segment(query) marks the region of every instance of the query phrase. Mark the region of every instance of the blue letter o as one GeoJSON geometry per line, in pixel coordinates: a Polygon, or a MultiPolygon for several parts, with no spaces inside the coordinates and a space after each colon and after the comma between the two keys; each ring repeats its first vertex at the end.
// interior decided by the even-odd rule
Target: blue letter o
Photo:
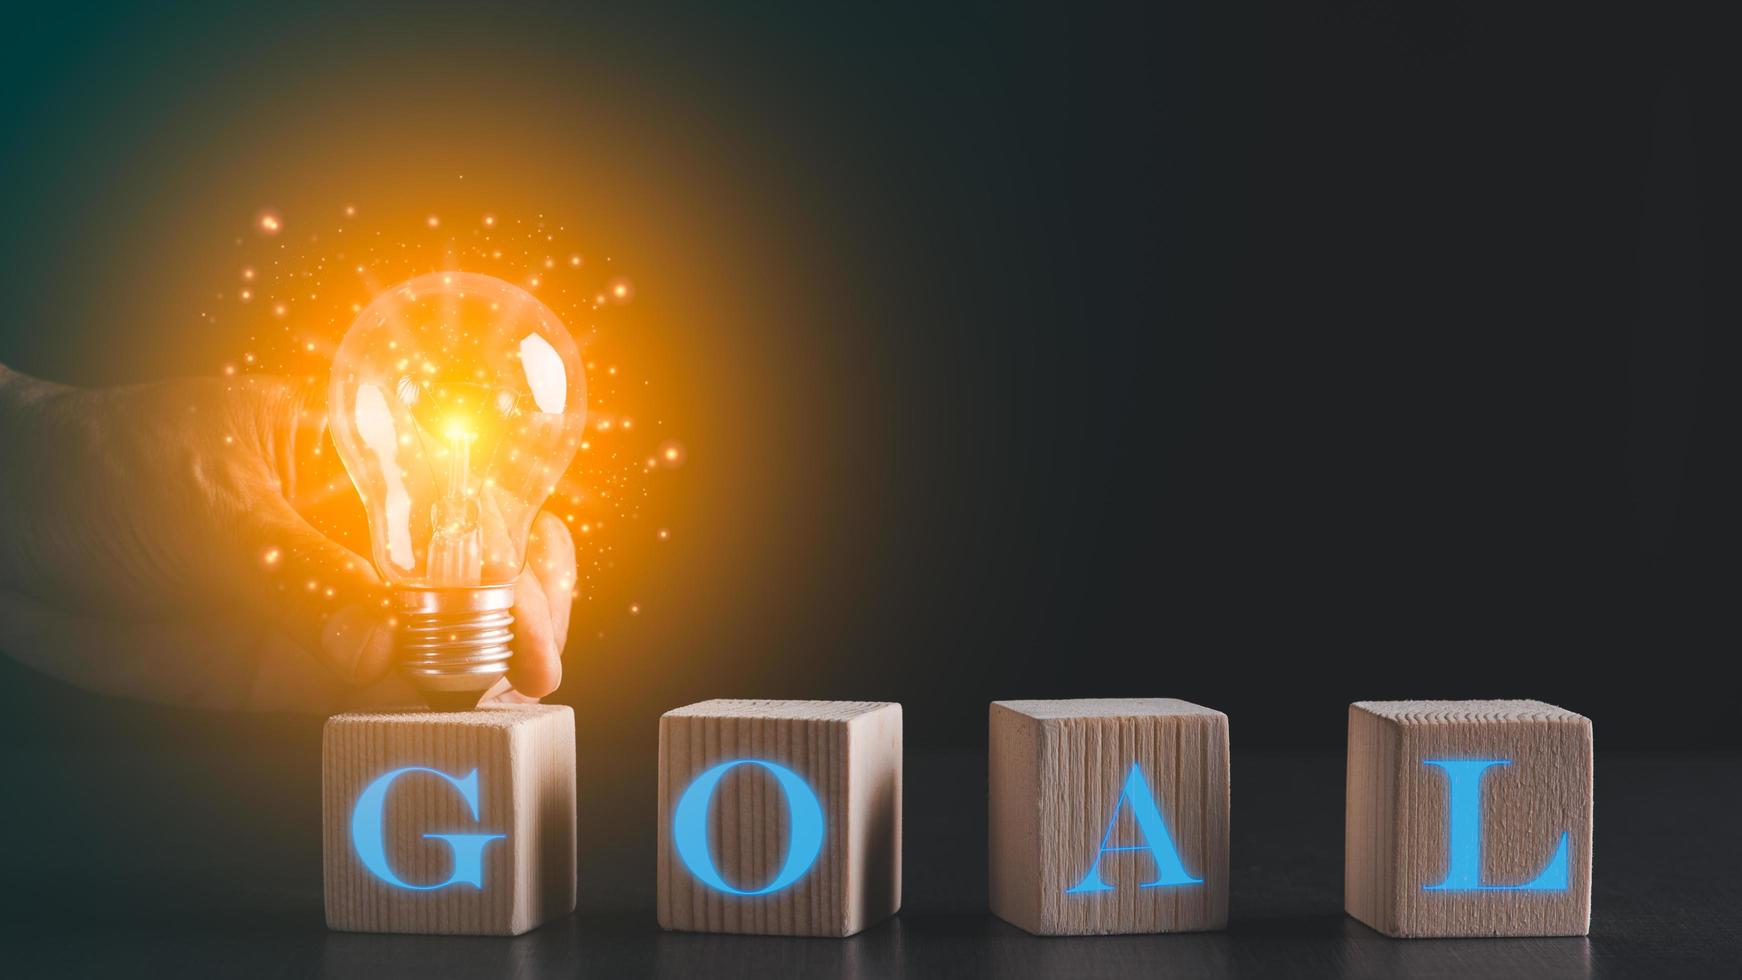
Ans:
{"type": "Polygon", "coordinates": [[[673,828],[677,853],[687,868],[704,883],[726,893],[743,896],[767,895],[791,885],[807,872],[821,851],[824,828],[823,812],[817,797],[800,776],[785,767],[762,760],[736,760],[718,765],[704,772],[685,790],[676,807],[673,828]],[[725,881],[714,864],[708,845],[707,820],[709,805],[714,789],[727,772],[740,765],[760,766],[772,774],[782,789],[790,814],[791,831],[786,858],[782,867],[773,880],[759,890],[740,890],[725,881]]]}

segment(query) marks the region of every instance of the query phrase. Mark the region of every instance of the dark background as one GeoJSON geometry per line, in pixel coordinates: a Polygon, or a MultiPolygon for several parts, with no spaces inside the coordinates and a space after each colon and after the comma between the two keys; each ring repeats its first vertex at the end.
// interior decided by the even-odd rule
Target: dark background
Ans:
{"type": "MultiPolygon", "coordinates": [[[[597,235],[642,262],[639,304],[682,294],[720,297],[666,316],[673,346],[697,345],[679,380],[703,392],[691,419],[687,551],[648,573],[668,613],[597,643],[576,629],[560,701],[578,707],[584,832],[639,827],[651,812],[658,712],[714,695],[901,700],[910,753],[981,751],[988,700],[1027,697],[1178,695],[1228,712],[1236,750],[1338,752],[1352,699],[1531,697],[1593,717],[1599,751],[1736,748],[1728,659],[1738,648],[1738,227],[1742,227],[1731,24],[1702,7],[1294,3],[822,8],[754,4],[616,11],[428,5],[18,15],[0,41],[0,362],[69,383],[106,384],[211,370],[187,317],[135,267],[160,244],[223,238],[257,206],[407,144],[531,191],[639,173],[588,192],[597,235]],[[473,146],[459,105],[519,107],[514,123],[583,149],[558,160],[473,146]],[[765,478],[756,510],[732,508],[749,495],[708,460],[753,461],[765,478]],[[341,106],[381,109],[366,127],[341,106]]],[[[111,813],[161,789],[144,827],[193,820],[202,837],[177,858],[194,868],[218,844],[314,851],[319,719],[198,714],[94,698],[0,661],[0,744],[41,764],[64,833],[11,865],[34,873],[66,859],[160,867],[105,827],[111,813]],[[119,774],[106,749],[119,740],[148,754],[119,774]]],[[[619,899],[592,886],[583,860],[583,905],[619,899]]],[[[27,836],[51,818],[9,810],[27,836]]]]}
{"type": "MultiPolygon", "coordinates": [[[[1,359],[21,370],[81,384],[211,371],[187,308],[158,312],[134,273],[161,240],[224,239],[282,184],[370,171],[369,146],[464,147],[476,120],[444,106],[466,90],[511,107],[524,92],[542,132],[578,130],[576,159],[519,161],[558,190],[595,155],[669,176],[665,197],[735,195],[734,209],[648,229],[613,211],[595,237],[646,244],[699,234],[757,316],[719,311],[666,329],[774,360],[751,389],[732,391],[741,366],[689,360],[683,380],[722,395],[720,416],[771,405],[772,431],[692,418],[691,523],[754,525],[659,570],[673,625],[596,645],[577,635],[571,663],[648,660],[668,666],[595,688],[573,668],[563,699],[634,704],[636,736],[652,739],[653,711],[718,694],[900,699],[920,743],[979,744],[988,699],[1142,693],[1184,697],[1227,710],[1238,744],[1340,745],[1344,704],[1361,698],[1506,696],[1548,699],[1594,717],[1602,747],[1737,745],[1730,686],[1702,681],[1709,664],[1737,649],[1738,464],[1735,150],[1722,22],[1683,9],[1561,13],[1290,3],[1237,11],[1232,5],[824,12],[803,7],[625,13],[428,7],[117,14],[14,23],[0,58],[1,359]],[[748,516],[711,505],[709,460],[757,455],[773,504],[748,516]],[[367,132],[321,129],[323,108],[377,99],[367,132]],[[304,154],[288,172],[252,148],[289,126],[304,154]],[[190,230],[172,217],[218,196],[224,225],[190,230]]],[[[15,738],[60,714],[114,711],[8,666],[0,714],[15,738]]],[[[704,281],[694,269],[671,273],[672,291],[704,281]]]]}

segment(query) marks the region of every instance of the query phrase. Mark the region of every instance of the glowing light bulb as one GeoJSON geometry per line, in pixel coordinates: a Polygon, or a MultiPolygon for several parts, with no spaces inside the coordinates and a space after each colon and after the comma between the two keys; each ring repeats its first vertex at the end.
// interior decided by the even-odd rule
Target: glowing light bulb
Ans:
{"type": "Polygon", "coordinates": [[[535,515],[572,459],[585,427],[586,387],[577,346],[557,316],[533,295],[506,281],[482,274],[449,271],[423,275],[385,291],[360,311],[339,347],[332,366],[328,413],[336,447],[366,506],[374,564],[397,591],[399,664],[433,708],[467,710],[506,672],[512,634],[513,583],[525,564],[527,540],[535,515]]]}

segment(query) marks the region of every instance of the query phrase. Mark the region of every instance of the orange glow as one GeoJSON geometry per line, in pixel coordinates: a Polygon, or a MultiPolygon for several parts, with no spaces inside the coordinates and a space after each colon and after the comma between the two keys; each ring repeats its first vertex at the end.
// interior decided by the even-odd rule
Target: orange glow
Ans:
{"type": "Polygon", "coordinates": [[[270,210],[262,210],[256,217],[256,227],[263,234],[270,236],[278,234],[282,229],[282,219],[277,213],[270,210]]]}
{"type": "MultiPolygon", "coordinates": [[[[682,452],[668,461],[670,426],[686,417],[680,387],[665,383],[682,361],[662,348],[661,332],[629,321],[627,301],[636,295],[623,255],[590,264],[586,254],[610,254],[540,208],[483,209],[471,194],[367,201],[311,211],[274,211],[277,237],[243,236],[223,267],[243,283],[221,291],[234,305],[214,313],[232,347],[219,365],[225,377],[273,376],[315,385],[331,371],[328,360],[357,313],[386,286],[437,269],[484,272],[536,289],[568,326],[588,361],[590,428],[576,439],[577,460],[567,472],[533,474],[554,491],[545,509],[571,531],[577,566],[554,584],[575,596],[576,637],[609,633],[610,621],[637,614],[654,573],[651,563],[657,543],[668,541],[669,509],[682,482],[655,479],[682,460],[682,452]],[[477,216],[464,228],[442,218],[453,214],[477,216]]],[[[342,472],[326,472],[335,457],[322,443],[311,451],[323,469],[300,485],[294,504],[321,531],[355,552],[368,553],[367,528],[352,485],[342,472]]],[[[400,369],[419,382],[443,367],[425,358],[407,358],[400,369]]],[[[297,577],[312,597],[326,594],[326,583],[297,577]]],[[[261,568],[283,567],[283,556],[260,556],[261,568]]],[[[516,190],[503,184],[489,192],[498,201],[516,190]]],[[[340,590],[330,597],[335,604],[352,601],[340,590]]]]}
{"type": "MultiPolygon", "coordinates": [[[[103,253],[149,241],[164,247],[132,250],[128,262],[104,262],[103,286],[53,298],[72,321],[127,317],[81,365],[94,381],[206,375],[238,391],[254,376],[325,387],[329,356],[358,311],[382,289],[427,272],[461,268],[517,282],[542,272],[538,295],[569,327],[589,362],[589,415],[613,417],[610,432],[587,428],[576,464],[555,479],[561,496],[547,506],[573,535],[577,592],[559,702],[581,698],[602,714],[594,728],[633,730],[668,707],[670,675],[713,689],[736,689],[758,649],[790,641],[792,617],[844,599],[829,576],[792,574],[826,561],[856,532],[841,494],[860,493],[880,470],[843,464],[899,456],[900,447],[869,385],[900,377],[897,363],[854,363],[865,352],[848,333],[814,326],[838,315],[839,285],[813,275],[871,257],[878,235],[840,237],[806,196],[745,168],[786,151],[761,132],[732,154],[719,154],[714,127],[687,125],[665,100],[692,75],[659,75],[660,84],[605,93],[594,87],[598,61],[528,43],[526,61],[482,57],[457,73],[428,58],[329,63],[314,87],[292,70],[250,73],[248,113],[180,112],[164,117],[198,139],[198,159],[146,161],[185,178],[154,183],[154,192],[103,195],[113,212],[80,218],[112,235],[103,253]],[[699,454],[696,466],[643,468],[668,438],[699,454]],[[270,204],[284,222],[275,237],[258,231],[253,210],[270,204]],[[621,275],[634,285],[629,303],[615,302],[608,284],[621,275]],[[630,602],[670,613],[629,619],[630,602]],[[719,634],[754,639],[720,647],[719,634]]],[[[323,532],[359,555],[370,551],[359,502],[329,445],[316,470],[296,473],[294,504],[323,532]]],[[[258,541],[251,574],[305,597],[289,549],[272,572],[262,566],[258,541]]],[[[476,52],[475,39],[453,30],[453,51],[476,52]]],[[[264,38],[273,52],[307,31],[264,38]]]]}

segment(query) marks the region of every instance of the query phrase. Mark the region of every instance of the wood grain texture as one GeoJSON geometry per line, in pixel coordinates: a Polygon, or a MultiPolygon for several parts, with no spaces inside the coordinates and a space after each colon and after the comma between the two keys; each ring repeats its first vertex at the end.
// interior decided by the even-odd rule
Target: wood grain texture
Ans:
{"type": "Polygon", "coordinates": [[[347,931],[455,934],[517,935],[574,910],[576,898],[575,716],[567,706],[503,706],[451,713],[412,711],[353,713],[330,717],[323,734],[323,798],[326,918],[330,928],[347,931]],[[447,842],[424,839],[427,833],[502,833],[508,836],[485,846],[482,890],[462,884],[428,891],[409,890],[387,883],[364,867],[351,841],[350,820],[360,792],[382,774],[404,767],[426,767],[460,778],[477,769],[479,814],[476,820],[455,787],[435,775],[409,772],[392,783],[383,816],[388,864],[399,879],[422,886],[447,880],[453,870],[453,853],[447,842]]]}
{"type": "MultiPolygon", "coordinates": [[[[657,872],[658,922],[668,930],[841,937],[851,935],[897,912],[901,901],[902,713],[900,704],[876,702],[713,700],[669,711],[660,719],[657,872]],[[816,794],[824,811],[824,845],[813,867],[794,884],[765,896],[741,896],[721,892],[696,879],[675,852],[671,822],[678,800],[697,775],[716,765],[744,758],[775,762],[800,775],[816,794]]],[[[774,879],[787,851],[789,813],[784,793],[764,769],[738,766],[718,784],[710,806],[709,849],[724,880],[750,891],[774,879]]]]}
{"type": "MultiPolygon", "coordinates": [[[[993,702],[990,709],[989,810],[989,895],[994,914],[1036,935],[1071,935],[1169,932],[1220,929],[1227,924],[1230,778],[1227,715],[1176,699],[1074,699],[1070,700],[993,702]],[[1142,888],[1156,874],[1152,856],[1138,852],[1110,853],[1101,862],[1101,877],[1114,891],[1067,895],[1093,865],[1133,762],[1140,766],[1187,871],[1203,884],[1142,888]]],[[[1128,804],[1121,810],[1110,846],[1142,843],[1128,804]]]]}
{"type": "Polygon", "coordinates": [[[1347,913],[1382,933],[1396,937],[1579,936],[1589,932],[1592,847],[1593,747],[1591,721],[1577,714],[1536,700],[1357,702],[1350,707],[1346,778],[1345,905],[1347,913]],[[1444,770],[1423,763],[1431,759],[1505,759],[1511,764],[1486,771],[1481,783],[1482,883],[1500,885],[1528,882],[1546,866],[1563,831],[1568,834],[1570,887],[1564,891],[1429,891],[1424,887],[1446,879],[1449,849],[1448,781],[1444,770]]]}

